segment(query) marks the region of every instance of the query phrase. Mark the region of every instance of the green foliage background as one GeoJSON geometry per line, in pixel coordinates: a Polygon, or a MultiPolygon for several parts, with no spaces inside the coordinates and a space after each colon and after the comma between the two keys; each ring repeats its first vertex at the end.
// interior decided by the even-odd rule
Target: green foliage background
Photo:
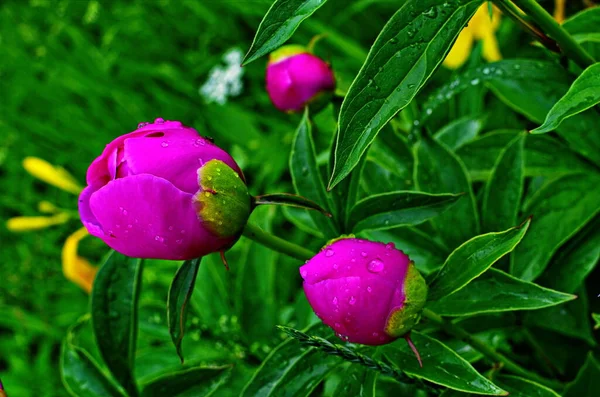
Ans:
{"type": "MultiPolygon", "coordinates": [[[[5,0],[0,7],[0,208],[3,220],[20,215],[36,215],[39,200],[49,200],[64,208],[75,208],[75,197],[35,180],[21,168],[24,156],[37,156],[64,167],[83,182],[87,166],[113,137],[135,129],[139,122],[161,117],[191,125],[229,151],[243,168],[253,194],[295,191],[288,168],[294,135],[302,116],[281,114],[272,107],[264,89],[264,58],[245,66],[243,94],[224,105],[206,104],[197,91],[229,48],[248,49],[260,22],[271,4],[271,0],[207,1],[97,1],[5,0]]],[[[467,64],[460,73],[439,68],[414,102],[384,128],[367,155],[360,192],[364,196],[402,189],[413,190],[418,180],[405,160],[427,146],[422,142],[413,149],[417,136],[404,134],[405,144],[392,133],[409,133],[420,109],[436,109],[432,116],[420,119],[463,160],[473,181],[476,203],[481,207],[495,157],[515,136],[513,132],[540,126],[550,106],[564,94],[570,85],[559,64],[506,17],[497,33],[505,60],[494,67],[507,73],[494,81],[480,59],[481,45],[476,46],[467,64]],[[513,63],[518,57],[553,62],[558,66],[540,72],[535,64],[513,63]],[[532,75],[548,82],[547,92],[531,94],[532,75]],[[483,137],[457,143],[455,129],[483,137]],[[525,100],[540,106],[519,104],[519,88],[530,95],[525,100]],[[438,92],[445,99],[436,104],[438,92]]],[[[302,294],[296,261],[244,239],[227,255],[233,270],[225,274],[217,257],[205,257],[200,268],[183,350],[188,364],[212,364],[215,372],[231,371],[229,381],[219,389],[220,395],[238,395],[263,360],[285,337],[274,325],[285,324],[300,329],[316,321],[302,294]],[[235,361],[235,368],[222,367],[235,361]]],[[[68,396],[59,376],[59,350],[67,329],[89,310],[88,296],[61,275],[60,251],[64,239],[81,224],[75,220],[66,225],[26,234],[14,234],[1,227],[2,257],[0,268],[0,375],[11,396],[68,396]]],[[[590,350],[597,354],[597,334],[592,329],[590,313],[600,311],[597,295],[598,270],[589,275],[586,286],[568,284],[568,276],[552,268],[537,281],[545,287],[579,295],[579,300],[529,315],[516,311],[461,319],[462,326],[517,362],[568,383],[576,377],[590,350]]],[[[403,1],[371,1],[339,2],[331,0],[302,24],[290,42],[305,44],[316,34],[328,34],[316,52],[332,62],[341,92],[349,89],[377,35],[403,1]]],[[[533,195],[540,187],[561,193],[564,184],[560,177],[573,171],[598,173],[600,134],[597,107],[582,121],[563,122],[569,130],[584,130],[583,144],[560,133],[548,147],[545,136],[530,144],[536,162],[525,166],[525,208],[543,206],[533,195]]],[[[143,276],[136,375],[139,383],[149,383],[160,371],[181,369],[168,333],[165,314],[166,293],[179,263],[147,260],[143,276]]],[[[267,230],[316,251],[330,235],[312,236],[310,230],[328,230],[322,219],[275,208],[259,208],[250,220],[267,230]]],[[[402,241],[425,274],[438,269],[453,247],[430,237],[435,229],[428,223],[414,228],[368,232],[374,239],[402,241]]],[[[338,103],[315,117],[313,134],[319,164],[325,180],[338,103]]],[[[348,366],[337,359],[312,352],[304,367],[294,369],[299,375],[324,362],[332,365],[323,372],[330,377],[317,391],[333,396],[348,366]]],[[[436,331],[432,333],[483,372],[489,366],[472,346],[436,331]]],[[[552,261],[571,260],[582,241],[592,240],[599,219],[595,216],[552,261]]],[[[99,240],[87,239],[80,248],[81,254],[99,263],[107,250],[99,240]]],[[[414,393],[414,389],[382,376],[378,383],[381,393],[414,393]]],[[[84,321],[76,341],[100,361],[91,338],[91,326],[84,321]]],[[[598,365],[591,357],[578,376],[594,379],[598,365]]],[[[432,155],[430,167],[444,169],[449,164],[432,155]]],[[[489,225],[482,232],[503,230],[516,224],[489,225]]],[[[527,389],[503,378],[502,388],[527,389]]],[[[547,233],[540,232],[539,239],[551,239],[553,223],[547,233]]],[[[507,271],[510,262],[505,257],[497,267],[507,271]]],[[[567,13],[576,13],[582,6],[571,3],[567,13]]],[[[436,302],[437,307],[451,306],[446,299],[436,302]]],[[[585,396],[573,386],[569,395],[585,396]]],[[[594,54],[594,39],[585,45],[594,54]]],[[[385,355],[398,357],[402,354],[391,350],[385,355]]],[[[285,352],[299,354],[298,345],[285,352]]],[[[368,376],[353,367],[357,377],[368,376]]]]}

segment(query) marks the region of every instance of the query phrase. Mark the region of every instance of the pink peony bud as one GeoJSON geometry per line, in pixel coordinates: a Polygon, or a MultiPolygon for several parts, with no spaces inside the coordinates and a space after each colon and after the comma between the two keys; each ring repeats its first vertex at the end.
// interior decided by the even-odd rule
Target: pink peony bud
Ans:
{"type": "Polygon", "coordinates": [[[408,257],[391,243],[387,244],[351,238],[342,238],[327,246],[300,268],[305,293],[310,304],[317,315],[324,323],[333,329],[340,338],[346,341],[370,345],[379,345],[387,343],[407,334],[418,321],[426,299],[427,287],[424,280],[408,257]]]}
{"type": "Polygon", "coordinates": [[[266,88],[272,102],[279,110],[287,112],[297,112],[302,110],[305,105],[314,101],[324,94],[332,93],[335,88],[335,79],[332,71],[327,63],[321,59],[309,53],[304,47],[296,45],[287,45],[271,53],[266,71],[266,88]]]}
{"type": "Polygon", "coordinates": [[[194,258],[226,249],[236,241],[245,225],[251,210],[251,201],[240,169],[231,156],[207,139],[200,136],[196,130],[183,126],[180,122],[157,119],[152,123],[141,123],[135,131],[117,138],[107,145],[102,154],[92,162],[87,172],[87,186],[79,196],[79,212],[84,225],[92,235],[100,238],[109,246],[122,254],[133,257],[181,260],[194,258]]]}

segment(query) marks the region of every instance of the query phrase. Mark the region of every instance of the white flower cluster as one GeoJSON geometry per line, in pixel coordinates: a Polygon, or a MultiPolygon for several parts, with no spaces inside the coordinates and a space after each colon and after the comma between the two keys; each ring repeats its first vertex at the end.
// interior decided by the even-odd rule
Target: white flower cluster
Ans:
{"type": "Polygon", "coordinates": [[[207,81],[200,87],[199,91],[200,95],[204,98],[207,103],[216,103],[224,105],[229,97],[234,97],[241,94],[243,87],[242,77],[244,73],[243,69],[240,65],[243,58],[243,54],[241,50],[237,48],[232,48],[225,53],[222,58],[225,66],[220,64],[213,67],[210,72],[207,81]]]}

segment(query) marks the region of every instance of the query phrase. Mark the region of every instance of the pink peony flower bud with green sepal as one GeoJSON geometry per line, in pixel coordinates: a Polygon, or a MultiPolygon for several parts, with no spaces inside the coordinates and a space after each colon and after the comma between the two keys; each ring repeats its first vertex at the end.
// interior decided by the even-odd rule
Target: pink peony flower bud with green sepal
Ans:
{"type": "Polygon", "coordinates": [[[299,112],[307,105],[327,99],[335,89],[335,77],[328,63],[309,52],[305,47],[297,45],[286,45],[270,54],[266,72],[266,89],[273,104],[280,110],[286,112],[299,112]]]}
{"type": "Polygon", "coordinates": [[[231,156],[207,139],[200,136],[196,130],[183,126],[180,122],[157,119],[152,123],[141,123],[135,131],[117,138],[107,145],[103,152],[89,167],[86,179],[88,184],[79,197],[79,210],[82,222],[91,234],[102,239],[109,246],[122,254],[133,257],[181,260],[190,259],[227,249],[239,238],[251,211],[251,200],[241,170],[231,156]]]}
{"type": "Polygon", "coordinates": [[[318,317],[327,325],[333,329],[340,338],[346,341],[368,345],[379,345],[388,343],[400,337],[406,336],[419,320],[427,295],[427,286],[414,264],[402,251],[396,249],[392,243],[387,244],[352,238],[341,238],[326,246],[300,269],[300,274],[304,280],[303,287],[308,300],[318,317]]]}

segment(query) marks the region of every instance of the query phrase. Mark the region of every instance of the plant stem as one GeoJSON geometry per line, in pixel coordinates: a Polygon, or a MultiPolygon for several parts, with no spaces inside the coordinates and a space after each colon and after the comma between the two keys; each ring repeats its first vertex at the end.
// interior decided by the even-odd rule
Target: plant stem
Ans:
{"type": "Polygon", "coordinates": [[[250,223],[248,223],[243,232],[244,236],[269,248],[292,257],[303,261],[308,260],[315,255],[312,251],[283,239],[266,232],[257,226],[250,223]]]}
{"type": "Polygon", "coordinates": [[[577,63],[580,67],[584,69],[595,63],[594,59],[584,48],[580,46],[568,32],[535,0],[513,0],[515,4],[525,11],[545,32],[557,42],[563,53],[577,63]]]}
{"type": "Polygon", "coordinates": [[[553,389],[562,389],[563,385],[559,382],[544,378],[537,374],[524,368],[518,364],[501,354],[488,345],[470,334],[461,327],[444,318],[428,309],[423,309],[422,316],[428,319],[442,328],[447,333],[461,340],[470,345],[481,353],[486,357],[494,362],[503,364],[504,368],[513,373],[521,376],[553,389]]]}

